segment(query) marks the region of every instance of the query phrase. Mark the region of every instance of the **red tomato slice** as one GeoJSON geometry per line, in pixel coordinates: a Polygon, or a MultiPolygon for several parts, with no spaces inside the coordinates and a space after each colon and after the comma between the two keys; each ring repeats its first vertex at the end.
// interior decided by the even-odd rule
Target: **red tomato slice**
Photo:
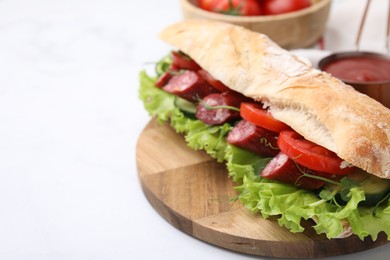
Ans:
{"type": "Polygon", "coordinates": [[[229,88],[220,81],[216,79],[210,74],[206,71],[202,69],[197,72],[210,84],[210,85],[220,92],[224,92],[231,91],[229,88]]]}
{"type": "Polygon", "coordinates": [[[253,124],[260,126],[270,131],[277,132],[281,132],[279,131],[290,129],[290,127],[284,123],[276,119],[266,110],[262,108],[261,104],[252,102],[248,103],[242,103],[240,107],[240,113],[241,117],[250,122],[253,124]]]}
{"type": "Polygon", "coordinates": [[[180,69],[185,69],[195,71],[196,71],[202,68],[196,63],[196,62],[186,55],[180,52],[174,51],[172,51],[172,65],[180,69]]]}
{"type": "Polygon", "coordinates": [[[310,169],[322,172],[340,175],[345,175],[351,172],[354,169],[351,167],[340,168],[343,161],[342,159],[338,157],[335,153],[329,150],[310,141],[306,140],[300,135],[296,132],[291,130],[286,130],[280,132],[278,139],[278,145],[281,151],[288,155],[289,157],[297,163],[302,165],[310,169]]]}

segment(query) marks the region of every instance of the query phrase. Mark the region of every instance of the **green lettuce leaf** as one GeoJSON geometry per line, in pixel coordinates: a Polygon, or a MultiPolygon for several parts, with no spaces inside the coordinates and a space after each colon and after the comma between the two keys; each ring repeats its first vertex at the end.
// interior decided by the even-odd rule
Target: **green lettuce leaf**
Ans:
{"type": "Polygon", "coordinates": [[[171,95],[156,87],[155,86],[155,78],[148,77],[145,71],[140,72],[140,85],[139,98],[143,101],[145,109],[149,112],[150,115],[156,117],[160,122],[167,121],[171,118],[172,113],[177,109],[174,104],[175,96],[171,95]]]}
{"type": "MultiPolygon", "coordinates": [[[[225,162],[229,176],[237,184],[236,188],[239,193],[239,199],[248,210],[260,214],[265,218],[272,216],[277,217],[279,225],[287,228],[292,232],[303,232],[305,228],[301,224],[303,220],[314,219],[313,228],[318,234],[323,233],[329,238],[336,238],[344,231],[343,224],[348,221],[354,233],[361,239],[371,235],[373,240],[377,239],[378,233],[384,231],[390,240],[390,203],[389,199],[379,206],[370,208],[358,206],[361,201],[365,200],[364,192],[358,187],[352,187],[347,195],[350,199],[346,205],[339,205],[328,198],[330,196],[320,196],[314,192],[303,190],[291,185],[262,178],[258,174],[265,166],[271,158],[262,158],[250,152],[228,144],[225,137],[232,128],[228,123],[221,126],[209,126],[198,120],[186,117],[175,104],[175,97],[154,86],[155,78],[147,76],[146,72],[141,72],[139,96],[150,115],[155,117],[161,122],[168,122],[179,133],[183,133],[188,146],[195,150],[204,150],[219,162],[225,162]]],[[[165,58],[159,66],[159,74],[163,73],[169,62],[165,58]]]]}

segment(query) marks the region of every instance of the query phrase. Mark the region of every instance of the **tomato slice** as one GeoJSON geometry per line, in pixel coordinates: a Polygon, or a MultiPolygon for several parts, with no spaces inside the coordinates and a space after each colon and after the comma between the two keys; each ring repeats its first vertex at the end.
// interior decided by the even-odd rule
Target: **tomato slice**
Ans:
{"type": "Polygon", "coordinates": [[[175,66],[180,69],[185,69],[195,71],[196,71],[202,68],[192,59],[188,56],[181,52],[173,51],[172,52],[172,62],[173,66],[175,66]]]}
{"type": "Polygon", "coordinates": [[[325,148],[305,139],[300,135],[296,132],[291,130],[284,130],[279,133],[278,142],[279,149],[286,154],[293,160],[297,163],[302,165],[310,169],[322,172],[340,175],[345,175],[351,172],[354,169],[351,167],[340,168],[343,161],[342,159],[338,157],[335,153],[325,148]]]}
{"type": "Polygon", "coordinates": [[[202,69],[197,72],[210,84],[210,85],[220,92],[224,92],[231,91],[229,88],[220,81],[214,78],[211,74],[206,71],[202,69]]]}
{"type": "Polygon", "coordinates": [[[268,130],[276,132],[281,132],[279,131],[290,129],[290,127],[284,123],[276,119],[265,109],[263,109],[261,103],[247,102],[246,103],[242,103],[240,107],[240,113],[241,117],[250,122],[253,124],[260,126],[268,130]]]}

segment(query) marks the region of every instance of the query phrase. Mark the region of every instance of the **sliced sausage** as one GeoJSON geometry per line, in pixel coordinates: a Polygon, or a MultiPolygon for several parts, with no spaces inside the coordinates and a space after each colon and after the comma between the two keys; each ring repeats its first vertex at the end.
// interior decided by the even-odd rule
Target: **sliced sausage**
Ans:
{"type": "Polygon", "coordinates": [[[278,133],[267,130],[263,127],[257,126],[245,120],[241,120],[229,133],[227,137],[227,142],[234,145],[250,151],[257,154],[261,156],[274,156],[278,154],[280,150],[277,145],[277,141],[278,133]]]}
{"type": "Polygon", "coordinates": [[[170,71],[167,71],[163,73],[157,80],[155,84],[157,87],[161,88],[165,86],[169,81],[172,77],[172,75],[170,71]]]}
{"type": "Polygon", "coordinates": [[[180,69],[184,69],[189,70],[196,71],[202,68],[192,59],[188,56],[181,52],[173,51],[172,52],[172,64],[180,69]]]}
{"type": "Polygon", "coordinates": [[[260,175],[265,178],[271,179],[294,185],[304,189],[311,190],[315,190],[323,186],[325,182],[324,181],[307,177],[302,177],[303,172],[313,175],[317,175],[321,176],[321,173],[311,170],[297,164],[292,160],[288,156],[282,152],[279,152],[266,166],[261,172],[260,175]]]}
{"type": "Polygon", "coordinates": [[[232,91],[229,88],[220,81],[216,79],[209,73],[205,70],[202,69],[198,71],[198,72],[209,84],[220,92],[232,91]]]}
{"type": "Polygon", "coordinates": [[[243,102],[248,99],[240,94],[233,92],[225,92],[223,93],[214,93],[206,96],[202,100],[197,107],[196,118],[202,121],[207,124],[212,125],[218,125],[237,120],[240,118],[239,112],[228,108],[214,108],[212,107],[225,106],[229,106],[239,108],[241,102],[243,102]]]}
{"type": "Polygon", "coordinates": [[[196,102],[200,99],[211,93],[218,92],[214,88],[209,85],[197,72],[187,70],[183,73],[178,75],[173,76],[169,81],[163,88],[163,90],[183,98],[191,102],[196,102]]]}

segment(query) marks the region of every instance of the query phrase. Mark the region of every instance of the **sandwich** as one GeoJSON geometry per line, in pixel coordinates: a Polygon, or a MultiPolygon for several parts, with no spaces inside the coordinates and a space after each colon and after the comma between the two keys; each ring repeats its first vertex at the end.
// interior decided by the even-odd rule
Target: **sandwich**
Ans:
{"type": "Polygon", "coordinates": [[[375,240],[382,231],[389,239],[390,229],[390,110],[379,103],[328,74],[312,67],[304,60],[281,48],[266,36],[235,25],[212,21],[186,20],[167,27],[160,34],[161,39],[173,46],[171,52],[155,64],[155,75],[148,75],[146,71],[140,72],[140,86],[139,95],[147,111],[160,122],[166,122],[184,137],[189,147],[195,150],[204,150],[217,161],[225,164],[229,177],[237,183],[238,199],[247,209],[264,217],[275,217],[280,225],[294,232],[303,232],[302,220],[312,221],[312,227],[319,234],[324,234],[330,239],[347,237],[353,234],[364,240],[367,236],[375,240]]]}

